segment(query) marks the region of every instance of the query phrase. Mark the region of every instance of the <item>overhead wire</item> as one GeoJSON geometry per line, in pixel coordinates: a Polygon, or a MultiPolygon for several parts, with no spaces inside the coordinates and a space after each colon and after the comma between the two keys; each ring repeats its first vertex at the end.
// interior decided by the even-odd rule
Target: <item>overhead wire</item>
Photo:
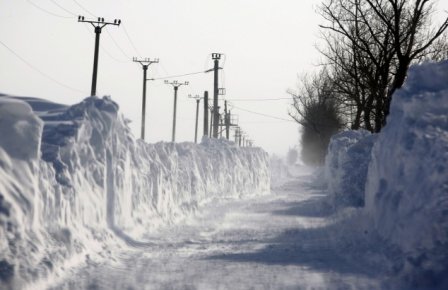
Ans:
{"type": "Polygon", "coordinates": [[[74,3],[83,10],[89,14],[94,17],[98,17],[92,13],[83,6],[77,1],[75,0],[73,0],[74,3]]]}
{"type": "Polygon", "coordinates": [[[18,54],[12,49],[0,40],[0,44],[3,46],[20,60],[24,63],[29,67],[48,79],[67,89],[74,91],[83,93],[84,94],[88,92],[86,92],[78,89],[65,84],[50,76],[39,69],[35,66],[30,63],[18,54]]]}
{"type": "Polygon", "coordinates": [[[73,16],[78,16],[78,15],[67,9],[58,3],[56,3],[58,2],[54,0],[50,0],[50,1],[64,11],[72,15],[73,16]]]}
{"type": "Polygon", "coordinates": [[[141,54],[135,45],[135,44],[132,40],[127,30],[123,24],[122,27],[122,28],[125,34],[131,45],[137,54],[137,55],[141,56],[141,54]]]}
{"type": "Polygon", "coordinates": [[[158,80],[174,78],[186,76],[199,74],[206,73],[208,72],[206,71],[200,71],[196,72],[188,73],[176,75],[164,76],[165,77],[152,78],[148,80],[158,80]]]}
{"type": "Polygon", "coordinates": [[[266,114],[253,111],[242,108],[235,106],[232,104],[230,104],[231,107],[239,110],[262,116],[267,117],[284,121],[289,122],[295,122],[295,121],[288,119],[283,118],[271,115],[266,114]]]}
{"type": "MultiPolygon", "coordinates": [[[[100,45],[100,49],[106,53],[106,55],[107,55],[113,60],[119,63],[127,63],[130,61],[128,60],[121,60],[114,56],[101,44],[100,45]]],[[[85,25],[83,27],[90,33],[91,33],[91,29],[90,31],[85,25]]]]}
{"type": "Polygon", "coordinates": [[[268,101],[272,101],[285,100],[291,100],[291,98],[267,98],[265,99],[226,99],[229,101],[236,102],[240,101],[249,102],[268,101]]]}
{"type": "MultiPolygon", "coordinates": [[[[117,47],[126,58],[131,59],[131,57],[125,52],[112,35],[107,29],[106,31],[107,33],[116,47],[117,47]]],[[[89,14],[93,17],[97,17],[96,16],[82,5],[76,0],[73,0],[76,4],[77,5],[83,10],[89,14]]],[[[121,62],[120,60],[119,62],[121,62]]]]}
{"type": "Polygon", "coordinates": [[[108,34],[115,45],[121,52],[126,58],[131,59],[131,58],[121,47],[114,38],[111,33],[107,30],[106,29],[107,34],[108,34]]]}
{"type": "Polygon", "coordinates": [[[68,18],[72,18],[72,16],[65,16],[57,14],[41,7],[30,0],[26,0],[27,2],[36,8],[48,14],[56,17],[68,19],[68,18]]]}

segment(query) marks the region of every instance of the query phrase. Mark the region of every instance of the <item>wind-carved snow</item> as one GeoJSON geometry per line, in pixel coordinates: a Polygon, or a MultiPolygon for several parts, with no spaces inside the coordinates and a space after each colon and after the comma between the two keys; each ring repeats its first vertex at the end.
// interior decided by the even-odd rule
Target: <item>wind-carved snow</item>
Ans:
{"type": "Polygon", "coordinates": [[[150,245],[149,235],[162,226],[174,223],[197,211],[198,206],[212,200],[233,197],[241,197],[267,193],[270,187],[268,155],[259,148],[240,148],[226,141],[205,139],[198,145],[191,143],[166,143],[148,144],[133,138],[126,121],[118,112],[118,106],[108,98],[91,97],[76,105],[70,107],[32,98],[18,98],[0,96],[0,206],[0,286],[19,288],[32,281],[31,288],[38,287],[37,280],[49,276],[63,277],[67,267],[88,260],[97,253],[110,251],[104,242],[120,244],[120,240],[131,245],[150,245]]]}
{"type": "Polygon", "coordinates": [[[428,63],[411,67],[405,85],[393,95],[391,106],[391,112],[387,119],[387,124],[379,134],[370,134],[364,131],[349,131],[336,135],[331,141],[326,161],[326,176],[330,193],[336,206],[364,206],[356,218],[366,219],[367,225],[366,230],[376,231],[384,242],[391,245],[399,252],[390,262],[393,266],[390,275],[397,279],[395,289],[448,289],[448,122],[448,61],[437,63],[428,63]]]}
{"type": "Polygon", "coordinates": [[[447,289],[448,285],[448,86],[448,61],[435,64],[425,64],[411,67],[406,83],[394,96],[386,126],[380,134],[372,149],[372,161],[369,166],[366,188],[366,209],[373,218],[375,227],[381,235],[401,248],[406,259],[401,272],[405,280],[413,287],[447,289]]]}

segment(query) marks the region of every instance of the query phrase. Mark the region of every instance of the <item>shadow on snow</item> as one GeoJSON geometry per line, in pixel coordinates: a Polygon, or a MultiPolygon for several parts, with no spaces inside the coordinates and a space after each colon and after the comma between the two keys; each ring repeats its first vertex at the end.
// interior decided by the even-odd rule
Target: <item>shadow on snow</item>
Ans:
{"type": "MultiPolygon", "coordinates": [[[[214,260],[224,260],[229,262],[250,263],[258,263],[268,265],[290,265],[301,266],[307,269],[318,271],[360,275],[373,278],[390,273],[391,265],[388,261],[400,256],[395,249],[387,245],[374,233],[367,230],[361,230],[355,231],[356,227],[351,226],[350,222],[332,220],[333,222],[323,226],[308,228],[293,228],[287,229],[274,238],[260,242],[269,244],[258,251],[241,253],[242,252],[210,256],[205,259],[214,260]]],[[[273,211],[271,215],[285,215],[310,218],[330,217],[333,213],[329,205],[325,202],[326,196],[322,195],[303,201],[290,203],[288,207],[273,211]]]]}

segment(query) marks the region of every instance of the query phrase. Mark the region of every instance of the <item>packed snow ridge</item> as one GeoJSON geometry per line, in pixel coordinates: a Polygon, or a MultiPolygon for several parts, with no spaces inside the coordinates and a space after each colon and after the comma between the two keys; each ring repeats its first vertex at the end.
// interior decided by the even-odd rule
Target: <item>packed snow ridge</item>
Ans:
{"type": "Polygon", "coordinates": [[[217,199],[267,193],[270,187],[269,157],[261,148],[241,148],[225,140],[203,139],[201,144],[187,143],[164,143],[150,144],[134,139],[127,124],[127,120],[119,114],[117,105],[109,98],[90,97],[73,106],[65,106],[37,99],[13,97],[2,95],[0,99],[0,192],[0,284],[14,289],[52,274],[57,276],[64,274],[57,272],[104,249],[105,241],[115,241],[139,246],[152,242],[145,239],[145,233],[151,233],[161,226],[172,223],[194,212],[204,203],[217,199]]]}
{"type": "Polygon", "coordinates": [[[400,258],[395,257],[392,275],[402,282],[405,289],[448,289],[448,93],[448,61],[434,64],[428,63],[411,67],[406,83],[393,97],[387,124],[379,134],[371,134],[365,131],[349,131],[338,134],[331,141],[326,159],[325,174],[329,191],[332,196],[333,205],[337,208],[348,206],[361,208],[361,215],[368,220],[369,227],[365,232],[373,230],[379,234],[385,243],[389,243],[401,252],[400,258]]]}

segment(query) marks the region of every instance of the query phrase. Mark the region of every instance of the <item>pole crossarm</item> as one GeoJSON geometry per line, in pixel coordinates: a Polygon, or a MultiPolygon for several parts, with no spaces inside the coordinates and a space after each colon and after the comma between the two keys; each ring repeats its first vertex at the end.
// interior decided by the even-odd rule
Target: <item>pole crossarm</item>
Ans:
{"type": "Polygon", "coordinates": [[[167,84],[171,85],[176,89],[183,85],[189,85],[189,82],[187,81],[183,82],[179,82],[176,80],[169,82],[171,81],[165,80],[164,83],[167,84]]]}
{"type": "Polygon", "coordinates": [[[79,17],[78,15],[78,22],[90,23],[91,24],[95,27],[99,27],[102,28],[106,26],[107,25],[114,25],[118,26],[121,24],[121,20],[119,19],[114,19],[114,21],[112,22],[108,22],[103,19],[105,18],[99,17],[98,16],[97,20],[86,20],[85,17],[80,15],[79,17]]]}
{"type": "Polygon", "coordinates": [[[196,100],[200,100],[204,98],[202,97],[201,96],[197,94],[193,96],[194,95],[189,94],[188,97],[189,98],[195,99],[196,100]]]}
{"type": "MultiPolygon", "coordinates": [[[[153,59],[147,58],[138,59],[137,57],[133,57],[132,61],[138,63],[139,63],[143,66],[141,67],[147,67],[154,63],[159,63],[159,59],[157,58],[153,59]]],[[[149,80],[151,79],[147,79],[145,80],[149,80]]]]}

